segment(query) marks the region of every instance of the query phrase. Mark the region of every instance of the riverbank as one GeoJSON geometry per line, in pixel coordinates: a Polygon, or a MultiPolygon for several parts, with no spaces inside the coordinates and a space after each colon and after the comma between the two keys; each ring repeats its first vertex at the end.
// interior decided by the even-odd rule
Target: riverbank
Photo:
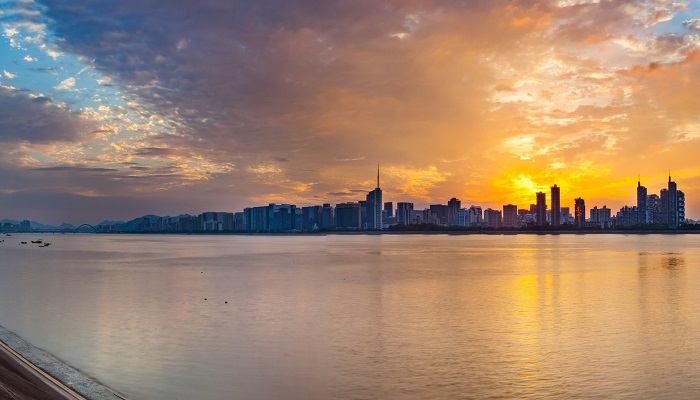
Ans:
{"type": "Polygon", "coordinates": [[[64,385],[46,373],[35,366],[4,343],[0,341],[0,398],[16,399],[21,400],[50,400],[54,399],[71,400],[81,400],[85,398],[64,385]]]}
{"type": "Polygon", "coordinates": [[[66,400],[123,400],[127,398],[62,362],[53,356],[40,349],[36,348],[15,334],[0,326],[0,398],[23,400],[49,400],[53,399],[66,400]]]}

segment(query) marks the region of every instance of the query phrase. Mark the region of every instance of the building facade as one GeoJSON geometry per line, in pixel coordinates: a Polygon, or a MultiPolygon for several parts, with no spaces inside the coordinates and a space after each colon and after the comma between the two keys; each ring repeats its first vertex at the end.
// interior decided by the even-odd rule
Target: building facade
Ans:
{"type": "Polygon", "coordinates": [[[583,198],[576,198],[574,206],[574,223],[576,227],[581,228],[585,226],[586,219],[586,215],[585,202],[583,198]]]}
{"type": "Polygon", "coordinates": [[[547,223],[547,213],[546,194],[543,192],[536,192],[536,208],[535,212],[536,216],[536,221],[537,225],[541,226],[545,226],[547,223]]]}
{"type": "Polygon", "coordinates": [[[518,212],[517,205],[509,204],[503,206],[503,227],[518,227],[518,212]]]}
{"type": "Polygon", "coordinates": [[[550,188],[551,192],[551,216],[550,220],[552,226],[557,226],[561,225],[561,216],[560,193],[560,188],[555,184],[550,188]]]}

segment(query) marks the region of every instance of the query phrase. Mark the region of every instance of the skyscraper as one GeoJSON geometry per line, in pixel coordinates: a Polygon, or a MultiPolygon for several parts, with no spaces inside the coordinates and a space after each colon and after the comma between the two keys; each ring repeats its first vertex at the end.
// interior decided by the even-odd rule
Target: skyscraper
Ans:
{"type": "Polygon", "coordinates": [[[657,194],[652,194],[647,196],[647,219],[648,223],[654,224],[658,224],[662,223],[663,217],[662,219],[661,212],[660,198],[657,194]]]}
{"type": "Polygon", "coordinates": [[[333,228],[335,225],[335,220],[334,209],[330,203],[324,203],[322,209],[321,228],[333,228]]]}
{"type": "Polygon", "coordinates": [[[394,216],[393,213],[393,203],[391,202],[385,202],[384,205],[384,210],[386,217],[391,218],[394,216]]]}
{"type": "Polygon", "coordinates": [[[672,181],[669,172],[668,189],[668,207],[666,210],[668,216],[668,220],[667,218],[669,228],[675,228],[679,226],[679,217],[678,213],[679,209],[678,204],[678,194],[677,187],[676,183],[672,181]]]}
{"type": "Polygon", "coordinates": [[[455,198],[453,198],[448,201],[448,206],[447,225],[452,226],[457,225],[456,221],[457,219],[457,212],[461,207],[461,201],[455,198]]]}
{"type": "Polygon", "coordinates": [[[372,230],[378,230],[383,228],[382,207],[382,192],[380,188],[379,173],[379,166],[378,164],[377,177],[377,187],[372,191],[367,194],[365,206],[367,215],[366,228],[372,230]]]}
{"type": "Polygon", "coordinates": [[[518,211],[516,205],[509,204],[503,206],[503,227],[518,227],[518,211]]]}
{"type": "Polygon", "coordinates": [[[547,213],[546,194],[543,192],[536,192],[536,219],[537,225],[541,226],[545,226],[547,223],[547,213]]]}
{"type": "Polygon", "coordinates": [[[397,223],[407,225],[411,223],[410,212],[413,211],[414,204],[407,202],[398,202],[397,204],[396,213],[397,223]]]}
{"type": "Polygon", "coordinates": [[[590,221],[594,223],[599,224],[601,228],[605,228],[610,227],[611,223],[611,210],[604,205],[601,209],[596,206],[590,210],[590,221]]]}
{"type": "Polygon", "coordinates": [[[647,188],[641,185],[640,179],[638,180],[637,193],[637,211],[638,215],[637,220],[637,224],[648,224],[647,209],[647,188]]]}
{"type": "Polygon", "coordinates": [[[361,212],[361,204],[348,202],[349,203],[341,203],[336,205],[335,210],[335,226],[339,228],[350,228],[359,229],[362,227],[361,212]]]}
{"type": "Polygon", "coordinates": [[[484,219],[487,224],[489,228],[497,228],[501,226],[502,219],[501,210],[494,210],[488,207],[484,212],[484,219]]]}
{"type": "Polygon", "coordinates": [[[581,228],[585,226],[586,215],[585,202],[583,198],[576,198],[575,201],[574,218],[576,227],[581,228]]]}
{"type": "Polygon", "coordinates": [[[551,225],[555,226],[559,226],[561,223],[560,195],[560,188],[555,184],[551,188],[551,225]]]}

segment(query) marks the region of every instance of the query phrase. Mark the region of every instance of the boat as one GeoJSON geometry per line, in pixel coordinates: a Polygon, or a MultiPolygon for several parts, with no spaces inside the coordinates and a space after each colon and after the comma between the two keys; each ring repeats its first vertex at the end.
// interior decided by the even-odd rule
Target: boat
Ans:
{"type": "Polygon", "coordinates": [[[30,242],[36,244],[41,244],[43,242],[40,238],[39,240],[33,241],[30,242]]]}

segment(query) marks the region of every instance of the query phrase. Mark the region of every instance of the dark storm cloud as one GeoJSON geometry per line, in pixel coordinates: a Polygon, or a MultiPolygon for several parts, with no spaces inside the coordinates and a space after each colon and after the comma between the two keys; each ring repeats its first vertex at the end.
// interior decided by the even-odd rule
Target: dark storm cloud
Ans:
{"type": "Polygon", "coordinates": [[[64,141],[77,141],[83,139],[89,133],[95,129],[95,124],[82,117],[81,115],[53,105],[51,98],[44,96],[33,96],[19,90],[0,86],[0,142],[11,142],[24,141],[32,143],[44,143],[64,141]]]}

